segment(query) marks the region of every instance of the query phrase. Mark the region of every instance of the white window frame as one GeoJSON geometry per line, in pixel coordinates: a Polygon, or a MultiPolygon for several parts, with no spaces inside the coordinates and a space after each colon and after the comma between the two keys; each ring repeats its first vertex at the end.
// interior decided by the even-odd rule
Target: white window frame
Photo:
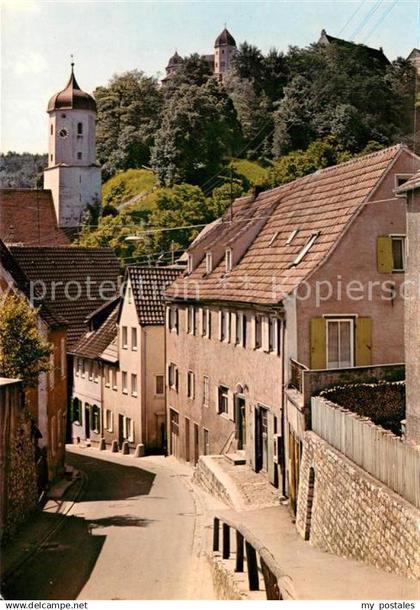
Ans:
{"type": "Polygon", "coordinates": [[[106,409],[105,414],[105,429],[109,432],[113,432],[113,414],[112,410],[108,409],[106,409]]]}
{"type": "Polygon", "coordinates": [[[128,286],[127,289],[127,298],[128,304],[131,304],[132,302],[132,291],[130,286],[128,286]]]}
{"type": "Polygon", "coordinates": [[[89,377],[88,375],[89,381],[93,381],[94,375],[94,364],[92,360],[89,360],[89,377]]]}
{"type": "Polygon", "coordinates": [[[320,234],[319,232],[315,232],[317,233],[312,233],[303,247],[293,261],[290,266],[295,266],[299,264],[303,259],[312,247],[318,238],[320,234]]]}
{"type": "Polygon", "coordinates": [[[268,322],[268,349],[270,353],[278,355],[279,351],[279,319],[273,316],[270,316],[268,322]]]}
{"type": "Polygon", "coordinates": [[[155,374],[155,396],[160,397],[164,396],[165,392],[164,374],[155,374]],[[158,392],[157,382],[158,378],[161,378],[162,380],[162,392],[158,392]]]}
{"type": "Polygon", "coordinates": [[[127,350],[128,348],[128,330],[127,326],[122,326],[121,339],[121,343],[122,349],[127,350]]]}
{"type": "Polygon", "coordinates": [[[138,350],[137,331],[137,327],[132,327],[131,330],[131,347],[132,351],[136,351],[138,350]]]}
{"type": "Polygon", "coordinates": [[[116,368],[112,367],[112,387],[114,391],[117,391],[118,389],[118,382],[117,373],[118,373],[116,368]]]}
{"type": "Polygon", "coordinates": [[[130,442],[134,442],[134,423],[131,417],[124,416],[124,439],[130,442]]]}
{"type": "Polygon", "coordinates": [[[128,393],[128,375],[126,371],[121,371],[121,381],[122,393],[127,395],[128,393]]]}
{"type": "MultiPolygon", "coordinates": [[[[326,369],[346,368],[350,368],[354,367],[354,354],[355,332],[355,321],[354,317],[343,317],[338,316],[334,317],[325,317],[326,323],[326,369]],[[342,367],[338,366],[330,366],[328,357],[329,347],[329,323],[333,322],[350,322],[350,366],[347,365],[342,367]]],[[[339,357],[340,355],[340,346],[338,345],[339,357]]]]}
{"type": "Polygon", "coordinates": [[[255,313],[253,323],[254,321],[254,349],[257,350],[262,350],[263,348],[263,315],[261,314],[256,314],[255,313]],[[257,340],[258,337],[257,332],[257,328],[259,328],[259,343],[257,340]]]}
{"type": "Polygon", "coordinates": [[[137,397],[138,395],[138,378],[136,373],[131,373],[131,394],[133,397],[137,397]]]}
{"type": "Polygon", "coordinates": [[[233,253],[231,248],[227,248],[225,251],[225,263],[226,273],[230,273],[232,270],[233,253]]]}
{"type": "MultiPolygon", "coordinates": [[[[394,188],[396,189],[403,184],[403,183],[399,185],[398,183],[400,178],[404,179],[404,182],[411,178],[413,174],[400,173],[396,173],[394,176],[394,188]]],[[[406,194],[404,193],[394,193],[396,197],[405,198],[406,194]]]]}
{"type": "Polygon", "coordinates": [[[187,273],[190,274],[192,273],[193,269],[193,259],[192,254],[188,253],[187,256],[187,273]]]}
{"type": "Polygon", "coordinates": [[[208,375],[204,375],[203,378],[203,406],[205,407],[209,407],[210,393],[210,380],[208,375]]]}
{"type": "Polygon", "coordinates": [[[229,414],[229,387],[223,384],[219,384],[217,387],[217,412],[219,415],[223,415],[228,416],[229,414]],[[220,389],[223,388],[227,391],[223,394],[226,399],[226,409],[222,410],[220,408],[220,389]]]}
{"type": "Polygon", "coordinates": [[[105,387],[109,388],[111,384],[110,381],[111,381],[110,377],[110,368],[107,364],[106,366],[105,364],[104,369],[105,387]]]}
{"type": "Polygon", "coordinates": [[[189,370],[188,369],[187,376],[187,398],[192,399],[196,398],[195,397],[195,375],[193,371],[189,370]]]}

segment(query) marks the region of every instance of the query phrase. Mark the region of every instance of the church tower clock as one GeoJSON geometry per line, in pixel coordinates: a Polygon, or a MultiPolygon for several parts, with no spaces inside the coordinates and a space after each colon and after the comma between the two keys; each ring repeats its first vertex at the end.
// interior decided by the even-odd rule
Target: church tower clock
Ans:
{"type": "Polygon", "coordinates": [[[74,74],[74,64],[72,63],[69,81],[64,89],[52,96],[48,104],[47,112],[49,116],[48,135],[49,139],[48,152],[48,166],[44,171],[44,188],[52,191],[58,226],[63,227],[76,227],[80,224],[83,212],[89,204],[94,204],[100,201],[101,187],[101,170],[96,161],[96,139],[95,135],[96,117],[96,103],[93,97],[80,89],[74,74]]]}

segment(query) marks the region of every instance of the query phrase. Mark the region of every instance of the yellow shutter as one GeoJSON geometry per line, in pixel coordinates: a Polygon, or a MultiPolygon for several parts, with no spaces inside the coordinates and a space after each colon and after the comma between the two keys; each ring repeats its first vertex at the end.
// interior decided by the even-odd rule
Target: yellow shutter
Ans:
{"type": "Polygon", "coordinates": [[[314,318],[311,320],[310,335],[311,365],[311,369],[326,369],[326,323],[324,318],[314,318]]]}
{"type": "Polygon", "coordinates": [[[355,366],[366,366],[372,364],[372,319],[369,317],[359,317],[356,322],[356,341],[355,366]]]}
{"type": "Polygon", "coordinates": [[[392,238],[388,236],[381,236],[377,238],[377,269],[379,273],[392,273],[393,267],[392,239],[392,238]]]}

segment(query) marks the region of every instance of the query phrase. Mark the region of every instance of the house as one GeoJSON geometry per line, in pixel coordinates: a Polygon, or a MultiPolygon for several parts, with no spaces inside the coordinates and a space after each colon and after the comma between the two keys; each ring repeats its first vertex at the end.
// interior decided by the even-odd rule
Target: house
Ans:
{"type": "Polygon", "coordinates": [[[332,36],[328,34],[325,29],[322,29],[318,44],[326,47],[332,45],[336,45],[344,49],[353,50],[366,53],[366,54],[373,62],[377,62],[379,65],[386,66],[390,64],[388,59],[383,52],[382,46],[380,49],[369,47],[363,44],[359,44],[332,36]]]}
{"type": "Polygon", "coordinates": [[[406,196],[407,214],[407,263],[406,274],[407,290],[405,302],[405,351],[406,373],[406,440],[420,446],[420,363],[419,359],[420,349],[420,287],[419,283],[420,257],[420,174],[419,172],[411,179],[404,183],[395,191],[398,196],[406,196]]]}
{"type": "Polygon", "coordinates": [[[18,380],[0,377],[0,496],[2,509],[0,513],[0,541],[13,535],[20,524],[24,522],[35,508],[38,500],[38,488],[36,462],[36,440],[31,420],[25,409],[24,393],[22,383],[18,380]]]}
{"type": "Polygon", "coordinates": [[[103,438],[107,446],[116,441],[120,448],[126,443],[129,450],[141,455],[145,452],[162,452],[165,447],[166,417],[165,404],[165,311],[164,291],[179,275],[179,268],[160,267],[154,268],[129,266],[126,271],[122,299],[112,301],[93,313],[89,320],[90,327],[71,350],[74,360],[73,374],[74,378],[72,410],[73,441],[84,440],[97,445],[103,438]]]}
{"type": "Polygon", "coordinates": [[[409,55],[408,54],[407,60],[411,62],[417,73],[418,74],[420,74],[420,50],[416,48],[413,48],[413,49],[409,55]]]}
{"type": "Polygon", "coordinates": [[[400,291],[404,278],[405,252],[405,203],[392,191],[420,166],[420,160],[401,144],[392,147],[328,168],[268,191],[238,199],[227,213],[199,236],[188,252],[188,271],[167,290],[168,306],[166,338],[168,432],[170,452],[180,458],[195,463],[201,454],[242,452],[242,457],[254,470],[263,472],[285,495],[296,494],[298,488],[292,472],[298,473],[302,436],[307,424],[307,410],[298,391],[292,395],[287,388],[302,369],[335,369],[404,362],[404,306],[400,291]]]}
{"type": "MultiPolygon", "coordinates": [[[[40,438],[38,444],[41,450],[41,458],[45,460],[48,472],[48,480],[52,481],[62,473],[64,468],[65,438],[67,406],[67,365],[66,361],[67,339],[67,320],[39,298],[38,303],[39,307],[38,324],[39,331],[52,347],[50,372],[40,374],[37,387],[25,389],[26,405],[40,433],[40,438]]],[[[32,303],[30,282],[17,261],[4,244],[0,240],[0,294],[6,294],[10,290],[23,295],[32,303]]]]}

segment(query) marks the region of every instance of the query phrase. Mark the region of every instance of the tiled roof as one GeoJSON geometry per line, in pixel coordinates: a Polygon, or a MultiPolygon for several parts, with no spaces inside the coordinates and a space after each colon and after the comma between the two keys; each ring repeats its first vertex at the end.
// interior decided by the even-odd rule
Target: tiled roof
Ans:
{"type": "MultiPolygon", "coordinates": [[[[31,298],[30,289],[30,282],[15,259],[2,241],[0,239],[0,261],[1,267],[5,269],[12,278],[17,289],[29,299],[31,298]]],[[[37,301],[40,305],[40,314],[45,323],[52,328],[57,327],[63,327],[67,326],[67,321],[52,308],[43,303],[41,298],[37,301]]]]}
{"type": "Polygon", "coordinates": [[[140,325],[161,325],[165,323],[165,289],[174,282],[181,272],[180,268],[166,267],[142,267],[133,265],[127,268],[127,274],[131,283],[138,319],[140,325]]]}
{"type": "Polygon", "coordinates": [[[326,39],[330,44],[336,44],[340,46],[350,48],[354,48],[358,47],[365,50],[372,58],[378,60],[385,65],[390,63],[388,59],[385,55],[382,48],[378,49],[371,47],[367,46],[363,44],[356,43],[335,37],[328,34],[322,29],[320,41],[322,44],[322,38],[326,39]]]}
{"type": "Polygon", "coordinates": [[[80,338],[71,350],[71,353],[80,356],[92,359],[99,358],[102,353],[110,345],[117,335],[118,300],[113,301],[113,307],[111,312],[102,324],[95,330],[88,331],[80,338]]]}
{"type": "Polygon", "coordinates": [[[57,227],[55,211],[51,191],[47,190],[15,189],[0,189],[0,237],[6,245],[45,246],[65,246],[70,244],[69,240],[63,231],[57,227]]]}
{"type": "Polygon", "coordinates": [[[277,304],[323,262],[341,237],[349,223],[365,203],[394,160],[405,148],[401,145],[397,145],[312,174],[271,190],[263,192],[254,199],[250,197],[235,200],[231,216],[230,210],[209,230],[197,239],[189,252],[194,253],[202,241],[209,242],[204,250],[224,249],[230,246],[234,250],[241,237],[255,222],[262,225],[230,273],[226,274],[224,257],[210,274],[206,274],[204,253],[202,247],[198,265],[190,275],[184,274],[168,289],[167,294],[170,298],[184,298],[206,300],[269,304],[277,304]],[[310,238],[318,233],[314,244],[298,264],[293,264],[296,258],[310,238]],[[297,234],[288,245],[288,240],[296,229],[297,234]]]}
{"type": "Polygon", "coordinates": [[[112,250],[107,248],[46,247],[40,248],[18,247],[10,247],[11,252],[30,281],[36,282],[40,289],[45,290],[44,300],[48,307],[52,306],[57,311],[68,321],[68,345],[71,349],[84,331],[88,329],[86,318],[94,311],[115,295],[119,287],[118,283],[120,272],[119,262],[112,250]]]}

